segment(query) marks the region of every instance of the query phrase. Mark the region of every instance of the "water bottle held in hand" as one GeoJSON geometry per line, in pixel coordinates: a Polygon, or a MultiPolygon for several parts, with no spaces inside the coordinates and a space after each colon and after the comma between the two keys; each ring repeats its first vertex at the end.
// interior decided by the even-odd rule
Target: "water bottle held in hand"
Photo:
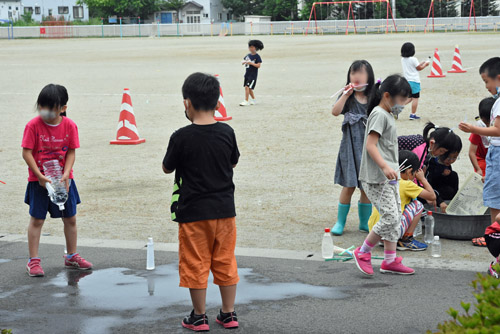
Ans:
{"type": "Polygon", "coordinates": [[[427,216],[425,218],[425,229],[424,242],[428,244],[431,244],[434,240],[434,219],[432,215],[432,212],[428,211],[430,212],[427,212],[427,216]]]}
{"type": "Polygon", "coordinates": [[[51,183],[46,183],[46,187],[50,198],[53,203],[59,206],[59,208],[62,212],[65,208],[64,205],[68,198],[68,194],[65,185],[65,183],[60,181],[62,177],[62,168],[57,160],[51,160],[44,163],[43,164],[44,175],[50,179],[51,183]]]}
{"type": "Polygon", "coordinates": [[[325,231],[322,242],[322,257],[326,259],[329,259],[333,258],[334,253],[334,249],[333,240],[329,228],[326,228],[325,231]]]}

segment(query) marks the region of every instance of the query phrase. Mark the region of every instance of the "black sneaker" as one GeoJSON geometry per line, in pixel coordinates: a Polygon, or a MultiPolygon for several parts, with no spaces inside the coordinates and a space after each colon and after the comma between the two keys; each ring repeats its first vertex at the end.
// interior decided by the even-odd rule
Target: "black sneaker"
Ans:
{"type": "Polygon", "coordinates": [[[191,314],[183,319],[182,324],[183,327],[192,330],[196,332],[205,332],[209,331],[209,327],[208,320],[206,314],[200,315],[196,315],[193,309],[191,313],[191,314]]]}
{"type": "Polygon", "coordinates": [[[216,322],[224,327],[224,328],[229,329],[235,329],[239,326],[236,312],[235,311],[227,313],[223,313],[221,309],[220,312],[217,316],[216,321],[216,322]]]}

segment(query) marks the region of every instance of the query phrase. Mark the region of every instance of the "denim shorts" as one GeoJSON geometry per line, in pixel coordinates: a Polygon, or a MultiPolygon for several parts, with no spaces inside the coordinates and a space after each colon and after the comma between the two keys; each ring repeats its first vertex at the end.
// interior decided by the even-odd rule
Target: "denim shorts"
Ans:
{"type": "Polygon", "coordinates": [[[37,219],[45,219],[48,211],[50,214],[51,218],[74,217],[77,212],[77,204],[81,203],[77,188],[75,182],[71,178],[68,195],[68,199],[64,206],[66,210],[60,211],[58,206],[51,202],[46,189],[40,185],[38,181],[28,182],[25,197],[25,203],[30,206],[29,215],[37,219]]]}
{"type": "Polygon", "coordinates": [[[488,152],[486,158],[486,170],[485,181],[483,191],[483,198],[484,206],[496,209],[500,209],[500,146],[489,145],[488,152]]]}

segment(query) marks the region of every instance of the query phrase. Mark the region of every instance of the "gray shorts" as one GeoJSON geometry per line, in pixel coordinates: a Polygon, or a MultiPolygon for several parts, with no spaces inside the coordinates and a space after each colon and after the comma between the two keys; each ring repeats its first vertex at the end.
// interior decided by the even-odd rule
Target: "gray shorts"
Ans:
{"type": "Polygon", "coordinates": [[[375,184],[363,182],[362,183],[363,188],[368,198],[380,213],[380,220],[373,226],[373,231],[384,240],[391,242],[397,242],[400,237],[401,211],[401,202],[399,194],[399,183],[393,184],[388,183],[382,184],[375,184]]]}

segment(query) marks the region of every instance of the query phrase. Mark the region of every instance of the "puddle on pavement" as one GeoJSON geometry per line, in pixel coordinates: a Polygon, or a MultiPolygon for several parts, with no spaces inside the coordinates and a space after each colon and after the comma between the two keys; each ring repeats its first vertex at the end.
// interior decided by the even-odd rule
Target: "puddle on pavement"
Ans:
{"type": "MultiPolygon", "coordinates": [[[[176,264],[160,265],[152,272],[130,270],[126,268],[113,268],[98,270],[92,272],[70,271],[62,272],[48,283],[61,287],[69,285],[78,286],[77,293],[80,307],[113,310],[153,309],[175,305],[190,305],[189,293],[187,289],[179,287],[178,269],[176,264]]],[[[316,286],[300,283],[273,282],[269,279],[259,274],[254,273],[251,268],[240,268],[238,272],[240,276],[236,301],[237,304],[248,304],[254,301],[262,301],[279,300],[301,296],[326,299],[340,299],[348,296],[338,288],[316,286]]],[[[220,296],[218,288],[212,284],[214,278],[210,275],[207,293],[207,307],[214,307],[220,304],[220,296]]],[[[61,297],[61,294],[55,294],[54,297],[61,297]]]]}
{"type": "MultiPolygon", "coordinates": [[[[153,271],[132,270],[127,268],[111,268],[92,271],[64,270],[47,283],[43,283],[50,295],[44,295],[45,307],[54,311],[60,310],[68,316],[78,310],[79,318],[70,324],[82,334],[110,333],[114,329],[133,324],[162,322],[171,317],[182,319],[191,309],[189,290],[178,286],[179,282],[177,264],[160,265],[153,271]]],[[[239,268],[240,281],[238,287],[236,305],[250,304],[249,308],[260,308],[252,302],[267,301],[276,301],[275,307],[279,308],[279,301],[290,298],[303,297],[326,299],[342,299],[350,296],[341,288],[317,286],[301,283],[275,282],[249,268],[239,268]]],[[[221,301],[218,287],[213,284],[213,278],[210,274],[207,292],[207,308],[219,308],[221,301]]],[[[55,317],[45,314],[46,328],[60,328],[64,332],[59,314],[55,317]]],[[[29,294],[33,286],[27,285],[16,291],[12,291],[8,294],[0,295],[0,299],[9,297],[27,289],[29,294]]],[[[12,311],[4,314],[8,320],[18,324],[18,312],[12,311]]],[[[40,309],[26,309],[22,312],[29,318],[30,311],[39,315],[40,309]]]]}

